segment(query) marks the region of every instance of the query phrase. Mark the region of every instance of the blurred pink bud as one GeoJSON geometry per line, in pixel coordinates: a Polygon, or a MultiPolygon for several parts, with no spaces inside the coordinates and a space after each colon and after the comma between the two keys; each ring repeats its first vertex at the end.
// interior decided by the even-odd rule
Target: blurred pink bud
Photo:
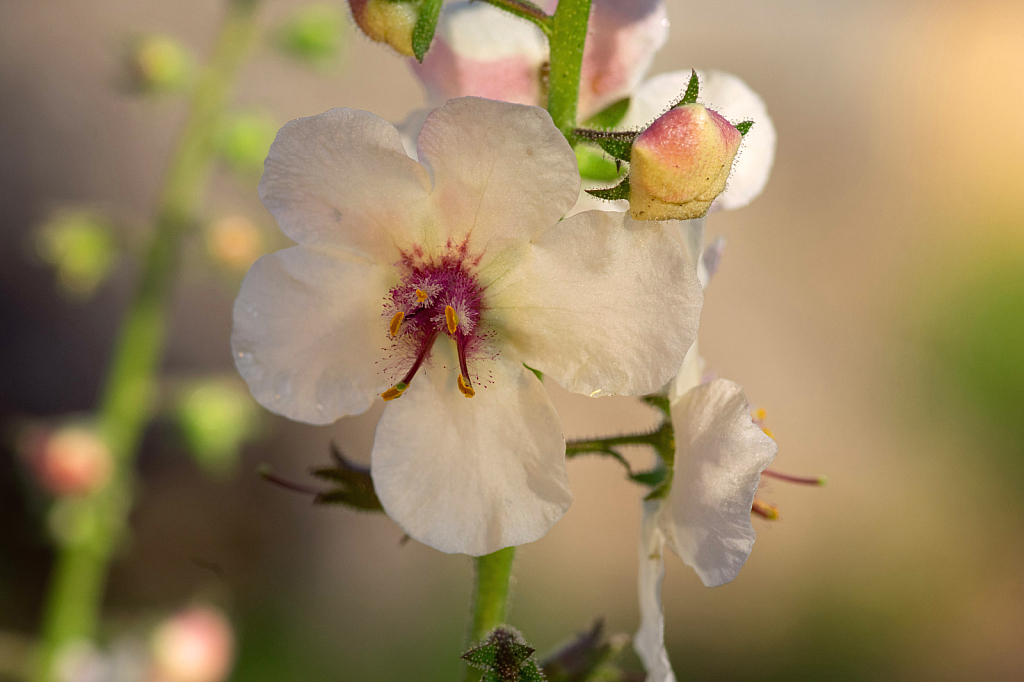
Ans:
{"type": "Polygon", "coordinates": [[[244,273],[263,253],[263,241],[259,229],[251,220],[239,215],[232,215],[220,219],[209,225],[206,234],[206,243],[208,252],[214,260],[228,269],[244,273]]]}
{"type": "Polygon", "coordinates": [[[714,200],[724,189],[742,139],[740,132],[718,113],[695,103],[674,108],[665,113],[635,139],[630,157],[630,211],[635,220],[688,220],[704,216],[714,200]]]}
{"type": "Polygon", "coordinates": [[[434,41],[422,63],[410,62],[413,72],[422,81],[432,104],[439,106],[449,99],[465,96],[475,96],[521,104],[539,105],[543,97],[543,71],[547,58],[547,44],[543,33],[534,25],[485,3],[462,1],[444,4],[441,12],[434,41]]]}
{"type": "Polygon", "coordinates": [[[578,108],[579,120],[585,120],[617,101],[631,95],[649,68],[656,53],[667,41],[669,25],[664,0],[593,0],[582,66],[578,108]]]}
{"type": "Polygon", "coordinates": [[[109,478],[112,465],[111,453],[105,442],[90,428],[78,425],[53,429],[42,427],[31,430],[21,438],[20,448],[33,470],[41,487],[54,496],[74,496],[87,494],[103,486],[109,478]]]}
{"type": "Polygon", "coordinates": [[[387,44],[405,56],[414,56],[412,36],[418,17],[418,3],[392,0],[349,0],[353,19],[364,34],[375,41],[387,44]]]}
{"type": "Polygon", "coordinates": [[[154,633],[152,644],[155,682],[220,682],[226,678],[233,662],[234,646],[233,632],[227,618],[220,611],[208,606],[195,606],[180,612],[162,623],[154,633]]]}

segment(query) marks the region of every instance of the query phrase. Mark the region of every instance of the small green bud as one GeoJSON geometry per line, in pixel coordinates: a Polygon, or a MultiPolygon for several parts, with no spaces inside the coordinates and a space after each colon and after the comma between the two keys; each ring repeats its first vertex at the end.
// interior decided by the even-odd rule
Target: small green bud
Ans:
{"type": "Polygon", "coordinates": [[[278,31],[277,44],[280,49],[290,56],[309,62],[316,66],[324,66],[336,60],[341,53],[344,43],[344,18],[336,6],[324,4],[305,7],[296,12],[278,31]]]}
{"type": "Polygon", "coordinates": [[[182,92],[191,83],[194,69],[194,59],[182,44],[170,37],[161,35],[151,35],[137,38],[131,41],[126,57],[126,74],[127,86],[131,91],[155,94],[182,92]]]}
{"type": "Polygon", "coordinates": [[[229,473],[236,467],[240,454],[241,446],[255,437],[259,427],[258,411],[249,393],[241,386],[232,380],[204,380],[194,384],[180,395],[175,411],[179,427],[193,457],[203,470],[214,476],[221,476],[229,473]]]}
{"type": "Polygon", "coordinates": [[[231,169],[242,175],[259,175],[262,171],[263,163],[274,140],[279,126],[269,115],[261,112],[240,112],[230,116],[222,123],[217,140],[218,152],[231,169]]]}
{"type": "Polygon", "coordinates": [[[413,33],[418,20],[420,3],[416,1],[386,0],[349,0],[353,20],[366,36],[377,42],[385,43],[403,55],[411,57],[415,55],[413,44],[413,33]]]}
{"type": "Polygon", "coordinates": [[[580,144],[575,147],[575,152],[581,177],[602,182],[609,182],[618,178],[620,173],[619,165],[599,150],[589,145],[580,144]]]}
{"type": "Polygon", "coordinates": [[[104,282],[119,258],[119,245],[112,226],[108,221],[87,211],[73,211],[58,214],[37,230],[35,242],[36,250],[40,258],[55,269],[59,285],[64,292],[74,297],[88,298],[104,282]]]}

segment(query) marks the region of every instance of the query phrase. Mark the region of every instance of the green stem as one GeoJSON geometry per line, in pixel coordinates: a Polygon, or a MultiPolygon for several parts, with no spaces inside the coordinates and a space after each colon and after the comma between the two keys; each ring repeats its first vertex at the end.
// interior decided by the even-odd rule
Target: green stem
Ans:
{"type": "Polygon", "coordinates": [[[135,452],[151,413],[157,373],[164,346],[167,313],[182,240],[191,227],[213,160],[216,133],[236,72],[252,44],[256,31],[255,10],[259,0],[231,0],[226,18],[209,61],[191,96],[189,116],[168,171],[155,220],[155,229],[137,289],[118,338],[98,414],[98,424],[114,458],[114,472],[106,485],[77,506],[70,526],[76,530],[61,549],[52,575],[44,616],[41,641],[33,676],[34,682],[53,682],[55,674],[54,663],[61,650],[72,641],[92,638],[96,633],[108,565],[121,537],[130,507],[135,452]]]}
{"type": "MultiPolygon", "coordinates": [[[[473,645],[483,641],[492,630],[503,623],[505,619],[512,568],[516,547],[508,547],[474,559],[476,577],[472,626],[469,642],[473,645]]],[[[464,680],[471,682],[480,679],[481,670],[469,667],[464,680]]]]}
{"type": "Polygon", "coordinates": [[[552,21],[550,40],[550,66],[548,100],[547,108],[557,126],[571,143],[575,142],[574,130],[577,125],[577,107],[583,54],[591,5],[591,0],[560,0],[552,21]]]}
{"type": "Polygon", "coordinates": [[[552,17],[548,15],[539,7],[533,3],[526,0],[484,0],[487,2],[516,16],[529,20],[538,26],[549,38],[552,34],[552,17]]]}

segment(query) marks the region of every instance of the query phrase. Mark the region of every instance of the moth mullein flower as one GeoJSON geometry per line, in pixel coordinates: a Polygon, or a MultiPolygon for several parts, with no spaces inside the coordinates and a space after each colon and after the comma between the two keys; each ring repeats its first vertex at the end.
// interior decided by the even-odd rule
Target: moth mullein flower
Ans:
{"type": "Polygon", "coordinates": [[[580,183],[572,150],[542,108],[462,97],[429,114],[418,135],[418,162],[407,155],[397,129],[372,114],[342,108],[285,125],[271,149],[260,186],[261,199],[296,246],[261,258],[248,273],[235,306],[232,341],[236,364],[259,403],[294,420],[322,424],[365,411],[379,397],[386,401],[371,453],[371,475],[383,508],[412,537],[445,552],[479,555],[539,539],[563,515],[570,503],[561,426],[542,384],[529,366],[573,391],[589,395],[642,394],[658,389],[675,374],[695,336],[703,294],[693,268],[672,236],[658,223],[628,223],[625,214],[594,211],[560,220],[577,199],[580,183]]]}
{"type": "MultiPolygon", "coordinates": [[[[752,550],[755,534],[751,521],[751,510],[762,473],[777,455],[777,445],[750,416],[750,407],[739,385],[724,379],[704,380],[704,365],[695,339],[668,391],[676,447],[671,485],[666,497],[644,501],[639,550],[639,597],[641,624],[633,644],[647,671],[649,682],[671,682],[675,680],[664,643],[664,618],[661,603],[661,585],[664,574],[664,549],[666,545],[696,572],[706,586],[717,586],[734,580],[752,550]]],[[[668,223],[706,288],[721,256],[722,241],[718,240],[704,250],[704,218],[668,223]]]]}
{"type": "MultiPolygon", "coordinates": [[[[432,104],[438,105],[453,97],[480,96],[517,103],[543,105],[546,97],[544,69],[548,60],[548,43],[541,30],[531,23],[485,3],[462,1],[445,4],[441,12],[433,45],[421,64],[411,61],[411,67],[424,86],[432,104]]],[[[594,0],[583,55],[578,108],[580,119],[585,119],[629,94],[639,83],[668,34],[667,12],[663,0],[594,0]]],[[[545,11],[554,12],[557,1],[544,4],[545,11]]]]}

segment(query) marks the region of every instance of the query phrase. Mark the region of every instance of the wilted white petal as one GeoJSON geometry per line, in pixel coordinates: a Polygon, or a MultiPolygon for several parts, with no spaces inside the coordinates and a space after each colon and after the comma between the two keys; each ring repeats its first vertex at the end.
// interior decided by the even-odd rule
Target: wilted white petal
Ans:
{"type": "Polygon", "coordinates": [[[734,579],[749,555],[756,536],[750,520],[750,511],[761,473],[772,461],[777,451],[777,444],[752,422],[747,401],[739,385],[723,379],[717,379],[686,392],[672,408],[672,421],[675,432],[676,454],[668,513],[663,516],[663,530],[670,545],[686,564],[694,568],[706,586],[718,586],[734,579]]]}
{"type": "Polygon", "coordinates": [[[562,516],[571,504],[564,454],[564,440],[559,421],[541,382],[528,369],[504,356],[491,364],[490,375],[477,380],[475,397],[466,399],[456,386],[455,360],[445,339],[441,341],[430,369],[415,378],[401,398],[388,403],[377,429],[372,455],[372,474],[375,488],[386,512],[412,537],[446,553],[463,553],[476,556],[540,539],[562,516]]]}
{"type": "Polygon", "coordinates": [[[643,503],[643,512],[639,551],[638,589],[639,593],[640,626],[633,640],[633,645],[647,672],[646,682],[676,682],[664,643],[664,618],[661,599],[661,588],[665,570],[663,552],[665,540],[660,527],[661,517],[664,512],[665,500],[648,500],[643,503]]]}
{"type": "Polygon", "coordinates": [[[452,100],[430,114],[421,128],[418,145],[418,158],[432,172],[435,188],[431,196],[435,208],[434,217],[440,224],[440,244],[424,244],[424,248],[443,247],[446,238],[458,243],[468,236],[472,253],[500,250],[507,242],[521,242],[555,224],[575,203],[581,183],[574,153],[545,110],[539,108],[469,97],[452,100]]]}
{"type": "Polygon", "coordinates": [[[368,112],[346,109],[333,109],[320,115],[294,120],[282,127],[270,149],[259,188],[260,197],[287,236],[301,244],[336,246],[387,263],[394,262],[399,257],[394,245],[414,241],[422,230],[427,197],[431,186],[427,170],[407,156],[398,132],[391,124],[368,112]]]}
{"type": "Polygon", "coordinates": [[[256,398],[266,409],[298,421],[319,424],[331,423],[342,416],[361,413],[369,407],[376,394],[388,386],[381,365],[387,326],[381,315],[383,298],[396,278],[393,271],[339,249],[298,246],[261,257],[248,272],[235,303],[232,345],[236,366],[256,398]]]}
{"type": "Polygon", "coordinates": [[[410,59],[410,66],[425,88],[430,102],[436,107],[455,97],[474,96],[522,104],[539,105],[541,100],[542,66],[548,57],[547,40],[539,28],[528,21],[485,3],[461,1],[445,3],[440,14],[433,44],[421,64],[410,59]]]}
{"type": "Polygon", "coordinates": [[[655,391],[675,375],[696,334],[703,297],[695,273],[675,240],[660,223],[632,220],[627,214],[592,211],[566,218],[535,240],[516,265],[490,285],[488,302],[500,339],[518,350],[526,364],[545,373],[571,391],[592,395],[634,395],[655,391]]]}
{"type": "MultiPolygon", "coordinates": [[[[733,75],[718,71],[698,71],[701,86],[699,101],[719,113],[734,124],[753,119],[754,124],[749,133],[745,135],[726,188],[712,206],[712,210],[729,210],[743,207],[759,195],[768,181],[774,160],[776,133],[763,100],[745,82],[733,75]]],[[[691,70],[661,74],[647,80],[637,88],[626,116],[619,127],[626,128],[645,128],[683,95],[689,82],[691,70]]]]}

